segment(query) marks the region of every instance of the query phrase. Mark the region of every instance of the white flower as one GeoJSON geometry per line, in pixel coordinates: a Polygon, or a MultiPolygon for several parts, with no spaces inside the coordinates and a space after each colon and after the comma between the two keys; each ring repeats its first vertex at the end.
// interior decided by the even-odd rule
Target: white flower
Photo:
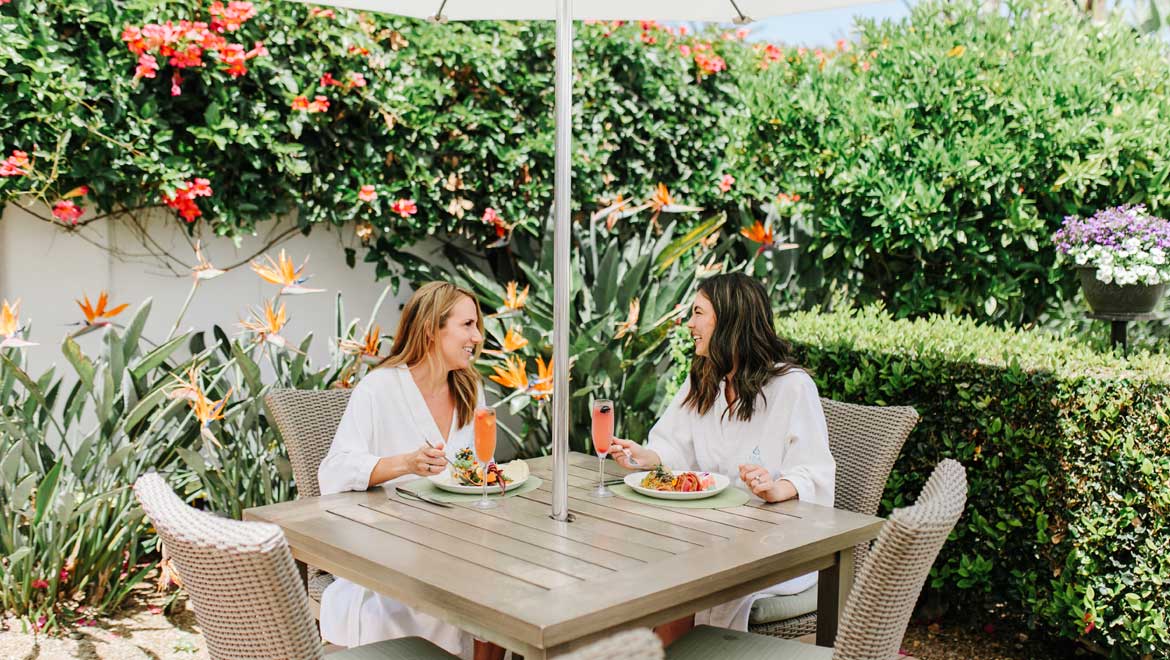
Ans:
{"type": "Polygon", "coordinates": [[[1088,256],[1085,252],[1080,252],[1075,255],[1075,262],[1079,265],[1084,266],[1088,261],[1088,256]]]}
{"type": "Polygon", "coordinates": [[[1111,268],[1103,266],[1096,271],[1096,279],[1104,283],[1108,284],[1113,281],[1113,272],[1111,268]]]}

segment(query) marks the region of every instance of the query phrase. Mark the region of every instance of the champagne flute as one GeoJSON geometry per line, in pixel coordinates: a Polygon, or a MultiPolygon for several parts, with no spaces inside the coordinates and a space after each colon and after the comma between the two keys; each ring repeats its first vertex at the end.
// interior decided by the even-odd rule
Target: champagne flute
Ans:
{"type": "Polygon", "coordinates": [[[614,401],[606,399],[594,400],[592,407],[592,438],[594,449],[599,458],[599,486],[590,493],[595,497],[601,498],[614,496],[605,486],[604,471],[605,461],[613,441],[614,431],[614,401]]]}
{"type": "Polygon", "coordinates": [[[481,499],[473,504],[474,508],[487,509],[498,507],[498,503],[486,497],[488,470],[489,465],[493,462],[496,443],[496,411],[492,408],[484,406],[476,409],[474,416],[474,441],[476,458],[482,467],[482,482],[481,499]]]}

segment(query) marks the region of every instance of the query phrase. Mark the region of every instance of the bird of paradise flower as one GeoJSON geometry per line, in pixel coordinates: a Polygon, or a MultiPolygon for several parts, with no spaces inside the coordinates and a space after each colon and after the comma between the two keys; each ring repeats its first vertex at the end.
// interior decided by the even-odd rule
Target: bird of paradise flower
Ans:
{"type": "Polygon", "coordinates": [[[368,328],[360,340],[350,339],[342,339],[338,341],[340,351],[344,354],[354,356],[354,358],[339,375],[336,382],[338,387],[348,388],[352,386],[354,377],[357,375],[360,365],[364,364],[370,367],[377,365],[383,358],[379,355],[382,338],[379,324],[368,328]]]}
{"type": "Polygon", "coordinates": [[[35,342],[27,341],[17,334],[21,331],[19,320],[19,308],[22,300],[18,299],[11,305],[8,300],[4,298],[0,311],[0,336],[5,337],[0,343],[0,349],[7,348],[20,348],[39,345],[35,342]]]}
{"type": "Polygon", "coordinates": [[[752,226],[740,229],[741,234],[753,242],[761,244],[756,253],[758,255],[768,250],[773,249],[779,251],[798,248],[798,245],[794,243],[788,243],[776,244],[773,229],[770,222],[766,224],[756,220],[752,226]]]}
{"type": "Polygon", "coordinates": [[[263,255],[268,263],[250,262],[251,269],[265,281],[282,286],[281,294],[288,295],[297,295],[320,292],[325,290],[308,288],[301,285],[309,279],[300,276],[308,262],[308,258],[298,267],[294,267],[293,261],[282,249],[276,262],[269,255],[263,255]]]}
{"type": "Polygon", "coordinates": [[[252,316],[250,320],[241,321],[238,325],[244,329],[256,335],[256,344],[268,343],[278,348],[300,353],[297,349],[293,348],[289,343],[280,333],[288,320],[285,304],[281,303],[278,310],[275,298],[263,307],[263,311],[252,310],[252,316]]]}
{"type": "Polygon", "coordinates": [[[636,332],[640,313],[640,302],[638,298],[635,298],[629,302],[629,312],[626,320],[615,322],[616,328],[615,339],[621,339],[631,333],[636,332]]]}
{"type": "Polygon", "coordinates": [[[509,355],[505,359],[504,365],[493,365],[492,368],[495,373],[488,376],[491,380],[514,391],[503,400],[511,399],[515,396],[524,395],[530,396],[535,400],[545,400],[553,393],[553,360],[545,363],[542,356],[537,355],[537,379],[530,381],[527,372],[527,363],[525,359],[509,355]]]}
{"type": "Polygon", "coordinates": [[[503,309],[489,316],[489,318],[506,318],[518,315],[525,306],[529,293],[530,285],[526,285],[523,290],[519,290],[518,283],[514,280],[508,282],[503,303],[503,309]]]}
{"type": "Polygon", "coordinates": [[[129,303],[124,303],[115,307],[107,309],[108,302],[108,294],[105,290],[101,291],[96,304],[91,303],[87,295],[83,296],[83,300],[75,300],[83,313],[85,321],[76,324],[83,326],[81,328],[70,336],[75,338],[101,328],[111,325],[111,320],[127,308],[129,303]]]}
{"type": "Polygon", "coordinates": [[[483,352],[491,355],[502,356],[520,349],[529,344],[528,339],[523,336],[522,329],[518,326],[513,326],[508,328],[504,337],[501,343],[501,350],[484,350],[483,352]]]}

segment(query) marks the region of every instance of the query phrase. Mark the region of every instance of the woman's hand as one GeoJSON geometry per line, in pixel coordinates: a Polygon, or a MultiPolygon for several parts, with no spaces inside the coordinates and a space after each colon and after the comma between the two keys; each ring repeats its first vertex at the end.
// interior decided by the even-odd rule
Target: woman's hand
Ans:
{"type": "Polygon", "coordinates": [[[768,502],[777,502],[791,499],[797,496],[796,489],[789,480],[773,480],[769,472],[765,467],[754,464],[741,464],[739,468],[740,478],[756,496],[768,502]]]}
{"type": "Polygon", "coordinates": [[[414,452],[404,455],[405,466],[408,473],[423,476],[433,476],[443,471],[448,461],[443,450],[444,444],[440,442],[436,447],[424,445],[414,452]]]}
{"type": "Polygon", "coordinates": [[[626,439],[614,438],[609,453],[614,459],[617,464],[626,469],[647,470],[661,463],[661,460],[657,453],[637,443],[626,439]]]}

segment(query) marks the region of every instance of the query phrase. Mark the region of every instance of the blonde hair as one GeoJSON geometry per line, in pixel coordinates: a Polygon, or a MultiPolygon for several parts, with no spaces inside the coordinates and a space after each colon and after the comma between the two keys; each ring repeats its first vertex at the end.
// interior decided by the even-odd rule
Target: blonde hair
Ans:
{"type": "MultiPolygon", "coordinates": [[[[477,326],[481,336],[484,331],[484,320],[478,301],[472,292],[446,282],[433,281],[419,287],[404,306],[390,353],[377,367],[415,366],[436,358],[435,351],[440,330],[444,327],[454,307],[465,296],[475,303],[477,326]]],[[[477,402],[482,380],[473,363],[481,356],[482,343],[476,346],[471,366],[448,372],[448,385],[454,399],[458,420],[458,426],[462,427],[471,422],[477,402]]]]}

